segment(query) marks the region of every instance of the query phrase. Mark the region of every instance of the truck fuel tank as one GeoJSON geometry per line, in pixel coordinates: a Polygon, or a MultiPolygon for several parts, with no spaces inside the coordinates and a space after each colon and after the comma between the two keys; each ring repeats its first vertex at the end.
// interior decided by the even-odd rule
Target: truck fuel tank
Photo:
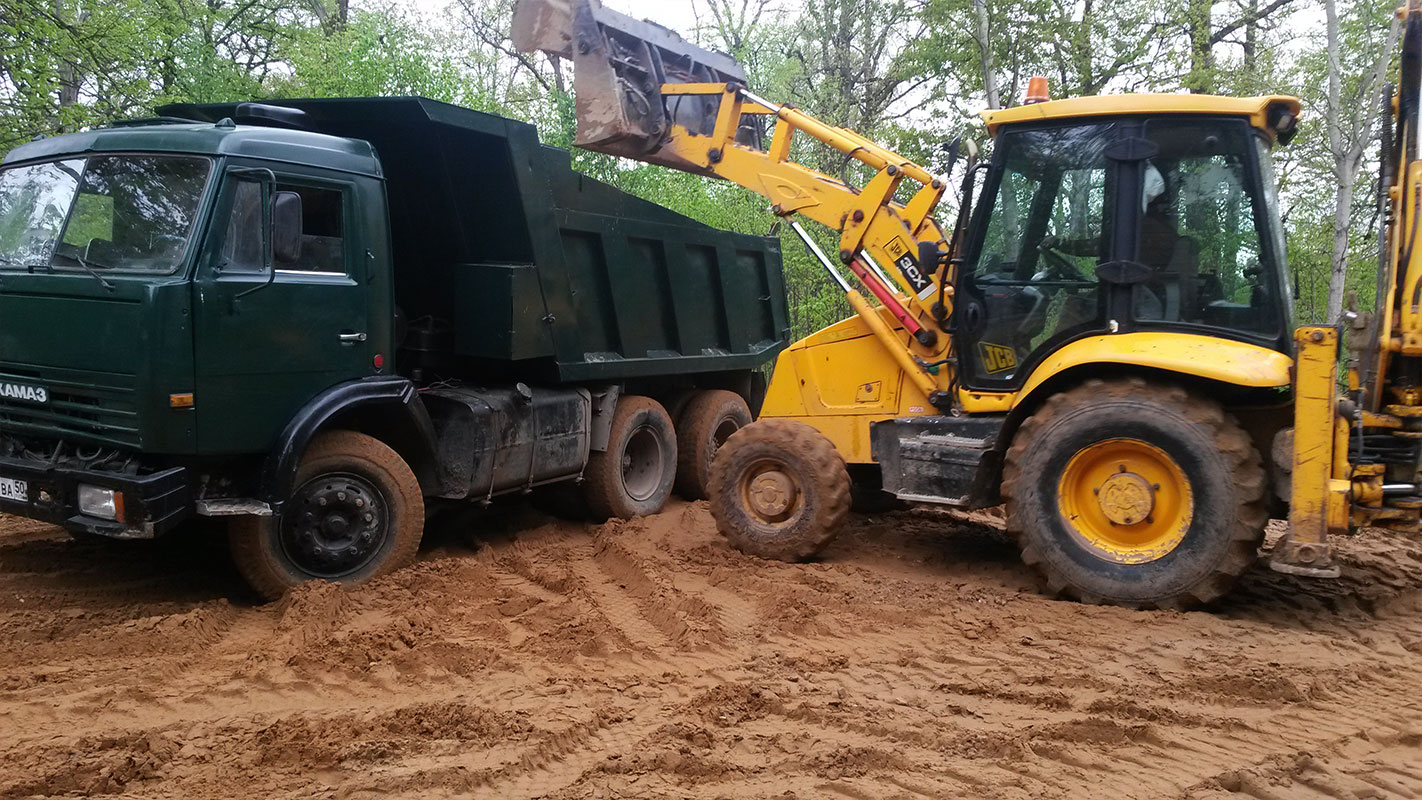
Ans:
{"type": "Polygon", "coordinates": [[[521,383],[511,387],[482,388],[462,385],[441,386],[420,392],[435,427],[441,496],[451,499],[482,499],[575,475],[583,470],[589,450],[591,422],[591,396],[586,389],[533,388],[521,383]]]}

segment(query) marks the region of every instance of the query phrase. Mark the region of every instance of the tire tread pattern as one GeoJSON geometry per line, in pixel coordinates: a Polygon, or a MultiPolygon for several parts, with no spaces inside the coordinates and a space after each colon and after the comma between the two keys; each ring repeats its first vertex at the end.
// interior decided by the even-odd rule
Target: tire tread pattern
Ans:
{"type": "Polygon", "coordinates": [[[748,406],[741,396],[727,390],[707,390],[696,394],[687,402],[676,423],[678,463],[675,489],[685,500],[699,500],[708,497],[711,464],[717,448],[713,438],[721,422],[728,418],[734,418],[740,429],[750,424],[751,416],[748,406]]]}

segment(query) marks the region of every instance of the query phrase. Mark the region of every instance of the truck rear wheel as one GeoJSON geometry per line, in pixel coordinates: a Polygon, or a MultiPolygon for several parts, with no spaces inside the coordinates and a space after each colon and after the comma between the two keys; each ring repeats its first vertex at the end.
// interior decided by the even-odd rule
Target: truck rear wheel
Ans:
{"type": "Polygon", "coordinates": [[[356,584],[413,563],[423,533],[424,503],[418,482],[408,465],[395,451],[375,438],[354,431],[334,431],[317,436],[303,456],[294,481],[295,488],[279,520],[272,517],[241,517],[229,529],[230,548],[237,568],[254,590],[265,599],[274,599],[307,580],[319,579],[356,584]]]}
{"type": "Polygon", "coordinates": [[[677,454],[676,434],[670,417],[662,405],[648,397],[624,394],[618,401],[614,414],[606,451],[590,453],[584,476],[584,493],[591,513],[596,519],[627,518],[655,514],[661,510],[669,497],[676,474],[677,454]]]}
{"type": "Polygon", "coordinates": [[[1222,596],[1254,561],[1267,518],[1264,500],[1266,477],[1260,457],[1247,434],[1218,403],[1174,387],[1153,386],[1142,380],[1095,381],[1055,396],[1021,425],[1007,453],[1002,492],[1007,499],[1007,527],[1020,540],[1023,561],[1041,573],[1050,592],[1088,602],[1168,608],[1196,607],[1222,596]]]}
{"type": "Polygon", "coordinates": [[[838,532],[850,505],[850,482],[846,466],[831,442],[815,428],[794,420],[774,419],[753,422],[731,437],[719,451],[712,466],[709,486],[710,509],[721,533],[741,552],[764,558],[791,562],[806,560],[821,551],[838,532]]]}
{"type": "Polygon", "coordinates": [[[718,450],[735,433],[751,423],[751,414],[743,398],[733,392],[722,390],[709,390],[696,394],[688,403],[678,421],[678,463],[676,490],[686,500],[699,500],[707,497],[711,465],[718,450]]]}

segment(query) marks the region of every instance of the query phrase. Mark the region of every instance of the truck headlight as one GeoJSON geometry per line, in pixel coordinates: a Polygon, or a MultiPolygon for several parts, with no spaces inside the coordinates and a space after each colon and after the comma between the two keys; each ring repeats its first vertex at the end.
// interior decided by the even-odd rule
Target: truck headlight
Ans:
{"type": "Polygon", "coordinates": [[[81,484],[78,488],[78,508],[81,514],[114,521],[118,521],[122,518],[124,509],[123,496],[121,492],[111,489],[91,485],[81,484]]]}

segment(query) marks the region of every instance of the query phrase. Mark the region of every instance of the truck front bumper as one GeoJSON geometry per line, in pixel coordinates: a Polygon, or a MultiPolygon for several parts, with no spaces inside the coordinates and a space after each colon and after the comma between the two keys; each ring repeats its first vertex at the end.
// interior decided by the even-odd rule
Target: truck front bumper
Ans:
{"type": "Polygon", "coordinates": [[[145,475],[127,475],[75,468],[22,459],[0,458],[0,482],[4,482],[2,494],[22,497],[0,496],[0,512],[52,523],[73,531],[118,538],[153,538],[167,532],[192,514],[186,469],[177,467],[145,475]],[[122,517],[116,521],[80,513],[78,506],[80,484],[122,492],[122,517]]]}

